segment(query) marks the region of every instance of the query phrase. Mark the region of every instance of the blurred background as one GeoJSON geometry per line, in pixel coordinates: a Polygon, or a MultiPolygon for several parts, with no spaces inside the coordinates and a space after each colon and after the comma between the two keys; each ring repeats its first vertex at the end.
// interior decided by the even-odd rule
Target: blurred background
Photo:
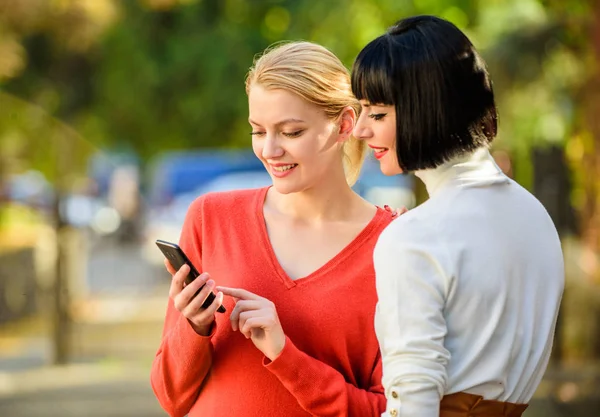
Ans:
{"type": "MultiPolygon", "coordinates": [[[[545,204],[562,236],[567,268],[567,283],[551,364],[526,416],[600,416],[600,1],[583,0],[47,0],[0,0],[0,416],[163,416],[149,386],[149,369],[160,338],[169,282],[155,238],[177,241],[186,210],[193,198],[210,191],[263,186],[271,180],[251,153],[244,78],[254,56],[274,41],[285,39],[306,39],[326,45],[350,67],[359,49],[398,19],[415,14],[435,14],[449,19],[468,34],[489,64],[500,111],[500,134],[494,146],[494,157],[505,172],[534,193],[545,204]]],[[[370,156],[355,190],[375,204],[413,207],[426,197],[422,185],[410,176],[384,178],[370,156]]]]}

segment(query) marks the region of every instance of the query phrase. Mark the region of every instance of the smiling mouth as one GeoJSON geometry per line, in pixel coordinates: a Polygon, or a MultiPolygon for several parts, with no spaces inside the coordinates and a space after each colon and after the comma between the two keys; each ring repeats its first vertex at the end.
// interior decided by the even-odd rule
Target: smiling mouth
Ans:
{"type": "Polygon", "coordinates": [[[284,172],[294,168],[299,164],[288,164],[290,165],[278,166],[272,166],[272,169],[275,171],[280,172],[284,172]]]}
{"type": "Polygon", "coordinates": [[[380,159],[384,157],[387,153],[389,149],[390,148],[378,147],[377,147],[369,145],[370,148],[373,149],[374,153],[374,157],[379,160],[380,159]]]}
{"type": "Polygon", "coordinates": [[[389,150],[389,148],[382,147],[378,147],[373,145],[367,145],[376,153],[381,153],[389,150]]]}

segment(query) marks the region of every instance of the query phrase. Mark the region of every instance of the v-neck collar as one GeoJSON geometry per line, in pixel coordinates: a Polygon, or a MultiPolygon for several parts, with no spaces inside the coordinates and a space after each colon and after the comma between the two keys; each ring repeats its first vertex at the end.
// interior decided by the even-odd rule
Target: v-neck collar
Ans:
{"type": "Polygon", "coordinates": [[[288,289],[311,282],[328,273],[339,264],[350,257],[367,239],[377,228],[383,220],[387,212],[379,207],[373,217],[369,222],[358,234],[355,238],[351,241],[339,252],[330,259],[323,265],[304,277],[292,279],[283,268],[277,258],[269,237],[264,214],[264,203],[270,186],[261,189],[256,198],[255,211],[260,231],[259,233],[260,245],[266,253],[274,272],[281,280],[288,289]]]}

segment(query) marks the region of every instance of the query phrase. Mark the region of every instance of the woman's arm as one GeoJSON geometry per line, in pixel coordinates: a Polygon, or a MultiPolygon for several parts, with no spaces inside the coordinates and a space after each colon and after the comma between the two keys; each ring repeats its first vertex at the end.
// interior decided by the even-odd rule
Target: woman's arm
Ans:
{"type": "Polygon", "coordinates": [[[185,416],[194,404],[199,394],[201,385],[209,371],[212,363],[212,356],[213,348],[211,339],[215,332],[215,324],[210,334],[206,336],[197,334],[185,317],[175,309],[172,300],[169,300],[161,344],[156,354],[151,371],[151,384],[154,392],[163,409],[173,417],[185,416]]]}
{"type": "Polygon", "coordinates": [[[218,287],[224,294],[234,297],[237,301],[230,317],[233,330],[238,330],[253,342],[256,347],[265,355],[264,364],[269,371],[273,373],[297,400],[301,407],[314,416],[325,417],[357,416],[364,417],[379,417],[385,408],[385,398],[381,384],[381,362],[379,356],[370,379],[370,386],[366,389],[361,389],[347,382],[340,372],[323,362],[308,355],[296,347],[290,339],[286,337],[280,323],[274,303],[262,297],[242,289],[218,287]]]}
{"type": "MultiPolygon", "coordinates": [[[[183,283],[188,271],[185,266],[178,272],[168,266],[169,271],[173,275],[161,343],[154,360],[151,372],[151,385],[160,404],[172,417],[185,416],[194,404],[200,392],[201,386],[211,367],[213,348],[211,339],[215,332],[214,313],[222,301],[223,295],[219,293],[213,302],[206,310],[199,309],[209,291],[213,289],[215,283],[204,273],[187,286],[183,283]],[[199,288],[206,283],[205,287],[199,295],[194,297],[199,288]]],[[[180,246],[198,270],[202,272],[201,246],[202,232],[201,223],[204,198],[200,197],[190,206],[184,224],[180,241],[180,246]]]]}
{"type": "Polygon", "coordinates": [[[374,257],[378,302],[375,319],[375,325],[383,359],[383,382],[388,403],[387,408],[390,415],[405,416],[438,417],[440,402],[445,391],[447,378],[446,367],[451,356],[443,344],[447,330],[444,311],[450,280],[443,268],[448,259],[444,246],[433,237],[436,233],[426,233],[422,224],[413,234],[411,227],[404,222],[393,224],[383,232],[375,248],[374,257]]]}
{"type": "Polygon", "coordinates": [[[368,417],[380,417],[385,408],[386,402],[383,387],[381,383],[381,359],[379,356],[371,377],[370,386],[365,390],[347,382],[342,374],[330,366],[312,357],[298,349],[288,337],[280,355],[272,362],[265,357],[264,364],[267,369],[273,373],[296,399],[303,408],[312,415],[322,417],[340,417],[345,416],[368,417]]]}

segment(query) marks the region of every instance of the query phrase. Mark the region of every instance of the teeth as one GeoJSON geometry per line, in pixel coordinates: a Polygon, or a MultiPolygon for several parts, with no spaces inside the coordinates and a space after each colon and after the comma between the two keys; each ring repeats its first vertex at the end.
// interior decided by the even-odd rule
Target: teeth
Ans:
{"type": "Polygon", "coordinates": [[[274,170],[278,172],[284,172],[293,168],[298,164],[290,164],[292,165],[280,166],[276,167],[272,167],[273,169],[274,170]]]}
{"type": "Polygon", "coordinates": [[[374,148],[374,151],[377,153],[383,152],[387,150],[387,148],[374,148]]]}

